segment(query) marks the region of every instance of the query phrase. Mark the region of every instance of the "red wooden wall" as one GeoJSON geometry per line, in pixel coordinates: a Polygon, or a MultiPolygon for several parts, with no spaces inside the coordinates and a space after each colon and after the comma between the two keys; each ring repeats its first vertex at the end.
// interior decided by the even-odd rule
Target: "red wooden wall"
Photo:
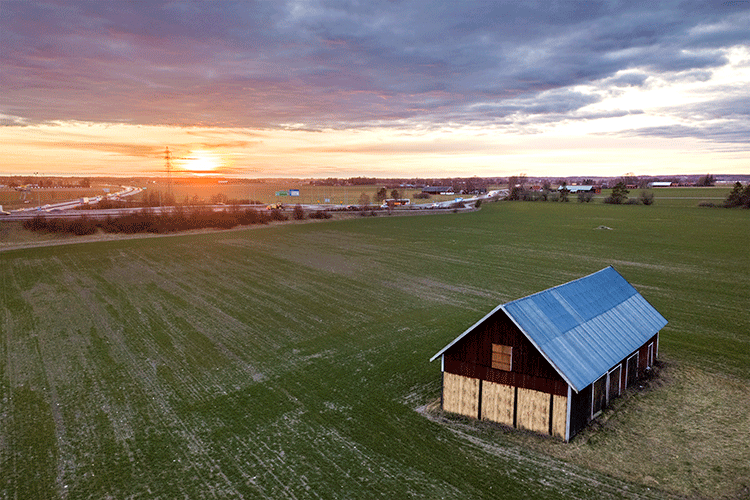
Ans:
{"type": "Polygon", "coordinates": [[[550,364],[512,322],[503,311],[499,310],[444,353],[444,370],[448,372],[517,387],[526,388],[567,397],[567,384],[559,375],[550,364]],[[511,372],[491,368],[492,343],[510,346],[513,348],[511,372]]]}

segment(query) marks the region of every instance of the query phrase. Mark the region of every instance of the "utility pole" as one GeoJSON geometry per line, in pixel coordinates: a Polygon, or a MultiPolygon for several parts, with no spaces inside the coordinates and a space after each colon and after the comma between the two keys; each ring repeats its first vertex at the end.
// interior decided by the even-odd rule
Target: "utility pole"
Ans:
{"type": "Polygon", "coordinates": [[[165,165],[167,176],[167,194],[172,196],[172,181],[171,172],[172,168],[171,161],[171,153],[167,145],[165,153],[165,165]]]}

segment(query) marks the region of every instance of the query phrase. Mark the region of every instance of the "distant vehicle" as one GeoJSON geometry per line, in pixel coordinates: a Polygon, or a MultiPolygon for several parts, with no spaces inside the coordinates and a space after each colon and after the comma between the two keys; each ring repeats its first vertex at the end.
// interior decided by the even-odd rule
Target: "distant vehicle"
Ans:
{"type": "Polygon", "coordinates": [[[17,191],[21,193],[21,200],[25,203],[29,203],[29,199],[28,201],[27,198],[33,186],[30,184],[26,184],[24,185],[18,186],[14,188],[17,191]]]}
{"type": "Polygon", "coordinates": [[[409,205],[411,204],[410,199],[386,199],[381,206],[381,208],[385,208],[399,206],[404,206],[409,205]]]}

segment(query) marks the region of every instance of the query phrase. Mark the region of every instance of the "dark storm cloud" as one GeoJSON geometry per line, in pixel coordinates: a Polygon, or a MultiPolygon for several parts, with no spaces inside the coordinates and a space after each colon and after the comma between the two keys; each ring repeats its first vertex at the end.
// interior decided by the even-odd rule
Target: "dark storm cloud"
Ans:
{"type": "Polygon", "coordinates": [[[750,38],[750,4],[741,2],[407,2],[376,0],[365,2],[333,1],[244,2],[4,2],[0,11],[1,114],[30,122],[66,120],[152,124],[319,128],[401,124],[405,121],[433,123],[505,123],[509,120],[576,119],[592,115],[578,111],[602,98],[574,91],[571,87],[587,84],[614,88],[645,85],[650,73],[677,79],[707,72],[726,63],[723,48],[746,44],[750,38]]]}

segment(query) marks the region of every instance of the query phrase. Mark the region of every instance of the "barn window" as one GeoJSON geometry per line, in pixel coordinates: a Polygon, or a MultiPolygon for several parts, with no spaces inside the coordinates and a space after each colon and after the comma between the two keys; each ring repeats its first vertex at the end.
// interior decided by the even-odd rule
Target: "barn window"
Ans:
{"type": "Polygon", "coordinates": [[[496,344],[492,344],[492,368],[498,369],[506,371],[511,371],[512,365],[512,347],[496,344]]]}

